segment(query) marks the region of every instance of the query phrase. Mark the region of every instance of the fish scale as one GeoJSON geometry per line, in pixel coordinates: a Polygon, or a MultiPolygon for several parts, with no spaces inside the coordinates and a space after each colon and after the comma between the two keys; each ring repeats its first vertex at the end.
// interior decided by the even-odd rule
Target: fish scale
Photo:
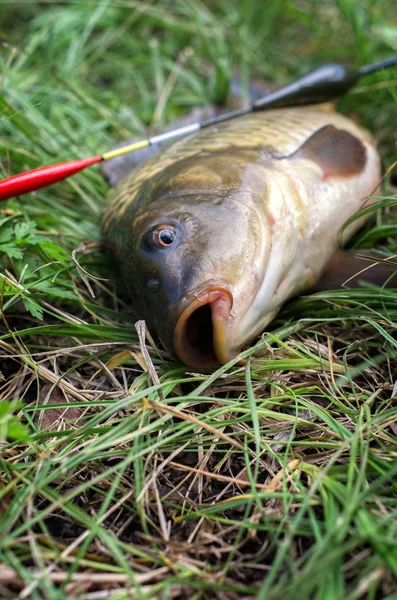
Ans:
{"type": "MultiPolygon", "coordinates": [[[[277,109],[252,114],[205,129],[162,149],[130,172],[110,193],[104,220],[104,237],[114,257],[132,301],[132,308],[137,317],[145,320],[150,331],[157,334],[163,345],[187,364],[197,368],[212,367],[228,361],[267,326],[287,299],[311,287],[320,277],[338,246],[340,228],[362,205],[380,182],[380,162],[374,141],[368,133],[352,121],[336,113],[329,104],[306,107],[277,109]]],[[[343,234],[347,240],[363,221],[350,225],[343,234]]]]}
{"type": "MultiPolygon", "coordinates": [[[[104,213],[103,226],[105,230],[109,229],[113,221],[122,217],[128,207],[134,200],[143,182],[148,180],[174,163],[200,152],[212,152],[221,150],[230,146],[248,149],[260,147],[265,152],[288,155],[294,152],[312,134],[330,121],[330,104],[314,107],[304,107],[289,109],[277,109],[245,116],[233,121],[223,123],[213,128],[204,130],[174,143],[163,151],[160,156],[156,155],[151,159],[139,166],[116,187],[109,194],[107,208],[104,213]]],[[[337,113],[332,113],[332,123],[348,130],[351,129],[350,121],[337,113]]]]}

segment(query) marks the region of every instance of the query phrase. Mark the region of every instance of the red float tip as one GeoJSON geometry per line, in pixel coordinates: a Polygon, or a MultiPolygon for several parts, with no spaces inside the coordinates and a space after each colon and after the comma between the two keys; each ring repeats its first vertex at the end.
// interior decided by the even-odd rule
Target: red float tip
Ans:
{"type": "Polygon", "coordinates": [[[51,165],[39,168],[16,175],[0,181],[0,202],[8,199],[17,196],[43,188],[62,180],[90,166],[103,160],[101,156],[97,156],[86,159],[83,159],[51,165]]]}

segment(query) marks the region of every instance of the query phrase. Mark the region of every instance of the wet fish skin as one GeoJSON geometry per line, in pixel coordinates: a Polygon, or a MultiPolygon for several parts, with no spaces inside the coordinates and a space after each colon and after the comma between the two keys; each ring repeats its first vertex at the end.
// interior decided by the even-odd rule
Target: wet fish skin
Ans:
{"type": "MultiPolygon", "coordinates": [[[[328,106],[276,110],[250,115],[180,140],[137,168],[111,191],[103,222],[105,240],[109,243],[132,299],[132,307],[137,316],[146,320],[151,331],[157,333],[164,346],[192,367],[202,368],[226,362],[265,328],[288,298],[307,289],[316,282],[338,246],[338,232],[348,218],[361,208],[367,196],[375,190],[380,178],[380,161],[372,137],[356,124],[331,110],[328,106]],[[176,239],[170,246],[157,248],[153,243],[153,231],[162,224],[174,228],[176,239]],[[208,314],[194,320],[189,311],[205,305],[211,309],[213,333],[208,326],[208,314]],[[200,336],[200,328],[213,336],[213,348],[200,336]]],[[[345,241],[361,225],[363,221],[352,224],[344,235],[345,241]]]]}

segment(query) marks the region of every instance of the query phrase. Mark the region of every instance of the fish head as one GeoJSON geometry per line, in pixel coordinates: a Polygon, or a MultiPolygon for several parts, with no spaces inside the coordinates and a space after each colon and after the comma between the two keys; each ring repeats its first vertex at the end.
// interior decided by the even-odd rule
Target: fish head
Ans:
{"type": "MultiPolygon", "coordinates": [[[[258,191],[252,188],[255,177],[249,177],[250,185],[242,185],[242,179],[249,167],[230,170],[230,159],[226,156],[215,161],[196,158],[175,172],[168,173],[167,183],[152,184],[146,191],[151,197],[142,210],[137,213],[133,221],[134,243],[131,254],[134,258],[126,278],[132,283],[131,292],[138,313],[145,318],[150,331],[155,331],[163,345],[188,365],[195,368],[213,367],[228,361],[240,351],[244,336],[238,327],[254,300],[261,283],[268,258],[270,245],[269,223],[262,211],[258,210],[258,191]]],[[[262,179],[260,190],[263,196],[264,188],[262,179]]]]}

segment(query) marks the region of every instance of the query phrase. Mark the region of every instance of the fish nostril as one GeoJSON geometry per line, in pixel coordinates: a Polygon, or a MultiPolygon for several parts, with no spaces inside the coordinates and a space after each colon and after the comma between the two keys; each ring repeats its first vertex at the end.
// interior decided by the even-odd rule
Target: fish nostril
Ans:
{"type": "Polygon", "coordinates": [[[147,285],[148,291],[151,293],[155,293],[158,291],[159,287],[160,284],[158,279],[156,278],[152,278],[148,280],[147,285]]]}

